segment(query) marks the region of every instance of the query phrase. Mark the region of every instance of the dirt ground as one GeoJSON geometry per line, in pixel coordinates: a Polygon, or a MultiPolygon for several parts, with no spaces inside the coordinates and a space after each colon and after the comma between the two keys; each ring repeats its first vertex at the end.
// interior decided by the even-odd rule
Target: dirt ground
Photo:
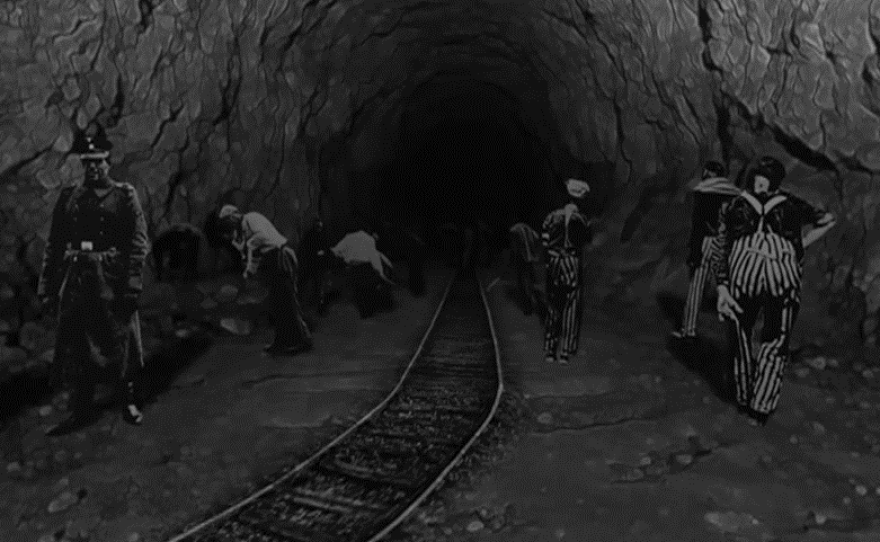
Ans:
{"type": "MultiPolygon", "coordinates": [[[[167,382],[154,383],[153,398],[145,410],[145,423],[134,428],[121,421],[117,409],[108,409],[98,423],[82,432],[55,439],[45,437],[42,432],[62,415],[51,403],[27,409],[3,435],[4,468],[0,474],[0,541],[9,542],[89,541],[93,542],[162,541],[263,485],[263,481],[286,466],[295,464],[336,436],[383,398],[396,382],[428,326],[451,273],[438,267],[427,274],[428,294],[416,299],[403,287],[395,290],[396,311],[361,320],[355,308],[344,297],[331,305],[325,317],[311,315],[315,322],[314,351],[297,357],[271,358],[262,355],[262,347],[271,337],[271,331],[249,323],[260,321],[259,296],[244,289],[234,294],[223,280],[180,291],[152,292],[145,300],[145,313],[175,304],[174,310],[201,309],[198,319],[212,324],[210,332],[198,331],[176,344],[176,359],[188,352],[193,360],[182,368],[168,366],[167,382]]],[[[165,324],[177,328],[171,335],[184,336],[191,319],[165,324]]],[[[160,358],[152,360],[159,365],[168,361],[160,358]]]]}
{"type": "Polygon", "coordinates": [[[725,398],[721,376],[724,361],[722,329],[713,314],[702,314],[701,327],[708,339],[694,352],[676,348],[665,339],[672,326],[659,308],[607,308],[597,299],[587,299],[579,353],[567,367],[544,362],[539,318],[524,316],[510,298],[511,276],[497,271],[487,274],[487,283],[502,275],[490,294],[502,349],[510,398],[521,414],[508,438],[480,446],[475,453],[497,458],[490,466],[473,464],[474,475],[462,475],[417,511],[396,539],[515,542],[563,540],[601,542],[880,541],[880,424],[875,413],[880,405],[879,372],[835,357],[836,352],[801,351],[789,368],[778,413],[764,428],[752,427],[725,398]]]}

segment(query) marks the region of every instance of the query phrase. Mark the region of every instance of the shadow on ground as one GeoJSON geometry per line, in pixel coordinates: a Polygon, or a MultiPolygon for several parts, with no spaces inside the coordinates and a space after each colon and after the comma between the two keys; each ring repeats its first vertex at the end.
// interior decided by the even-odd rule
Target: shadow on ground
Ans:
{"type": "MultiPolygon", "coordinates": [[[[667,341],[667,350],[685,367],[693,373],[701,377],[711,388],[716,396],[723,401],[731,404],[735,404],[732,373],[732,352],[720,341],[700,335],[694,341],[680,341],[670,337],[667,341]]],[[[664,315],[677,327],[681,321],[685,303],[684,299],[672,294],[662,293],[657,295],[657,303],[664,315]]]]}

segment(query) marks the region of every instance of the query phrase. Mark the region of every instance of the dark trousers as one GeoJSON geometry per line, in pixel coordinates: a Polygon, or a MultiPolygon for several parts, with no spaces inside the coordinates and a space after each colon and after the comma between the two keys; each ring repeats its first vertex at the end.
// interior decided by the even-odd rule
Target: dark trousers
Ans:
{"type": "Polygon", "coordinates": [[[352,266],[348,270],[353,292],[353,300],[359,311],[361,318],[367,318],[379,311],[387,311],[393,309],[393,299],[390,286],[384,282],[376,271],[370,264],[363,263],[352,266]]]}
{"type": "Polygon", "coordinates": [[[411,249],[408,260],[409,271],[408,280],[409,289],[414,296],[421,296],[425,294],[426,286],[424,268],[425,258],[424,249],[411,249]]]}
{"type": "Polygon", "coordinates": [[[736,391],[736,400],[740,405],[750,407],[759,413],[770,414],[776,409],[781,391],[785,367],[788,361],[790,336],[799,311],[799,303],[796,296],[786,296],[782,297],[765,294],[757,297],[742,297],[735,299],[744,311],[734,320],[728,320],[730,335],[736,345],[736,352],[734,362],[734,379],[736,391]],[[764,320],[759,351],[753,356],[752,341],[752,332],[759,313],[763,308],[764,320]]]}
{"type": "Polygon", "coordinates": [[[318,307],[319,312],[323,312],[327,302],[326,284],[327,264],[324,258],[317,256],[306,265],[302,266],[299,271],[298,284],[299,293],[303,302],[306,303],[314,301],[318,307]]]}
{"type": "Polygon", "coordinates": [[[274,249],[263,255],[260,271],[268,289],[268,300],[271,306],[275,327],[275,338],[272,346],[282,349],[294,347],[304,344],[311,344],[312,336],[303,318],[298,296],[297,285],[297,261],[295,253],[289,246],[274,249]]]}
{"type": "Polygon", "coordinates": [[[182,231],[171,231],[161,236],[154,241],[152,248],[156,269],[157,280],[169,279],[169,275],[186,280],[198,280],[198,273],[199,253],[201,241],[200,237],[190,232],[182,231]]]}
{"type": "Polygon", "coordinates": [[[514,267],[517,277],[517,293],[525,314],[529,315],[533,313],[538,303],[535,285],[536,282],[533,264],[514,254],[514,267]]]}

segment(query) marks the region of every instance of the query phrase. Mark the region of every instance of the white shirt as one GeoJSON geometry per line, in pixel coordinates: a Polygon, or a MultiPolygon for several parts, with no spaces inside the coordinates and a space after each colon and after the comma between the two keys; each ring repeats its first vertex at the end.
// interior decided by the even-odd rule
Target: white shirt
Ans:
{"type": "Polygon", "coordinates": [[[244,215],[242,219],[242,228],[241,235],[236,237],[233,241],[233,245],[241,252],[246,261],[245,275],[252,275],[256,273],[262,254],[272,249],[284,246],[288,241],[265,216],[256,212],[251,212],[244,215]]]}
{"type": "Polygon", "coordinates": [[[335,246],[331,250],[336,256],[344,260],[347,265],[354,265],[368,263],[385,279],[383,264],[389,267],[393,267],[390,261],[376,249],[376,239],[364,231],[358,231],[347,235],[335,246]]]}

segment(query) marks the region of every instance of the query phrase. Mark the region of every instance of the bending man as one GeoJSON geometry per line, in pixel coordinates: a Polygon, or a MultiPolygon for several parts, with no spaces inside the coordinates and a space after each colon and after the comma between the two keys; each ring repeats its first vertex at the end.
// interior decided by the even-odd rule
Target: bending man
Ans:
{"type": "Polygon", "coordinates": [[[271,304],[276,331],[274,341],[263,349],[269,354],[282,355],[294,355],[312,350],[313,345],[312,336],[303,319],[298,297],[297,286],[298,263],[295,251],[269,220],[260,213],[254,212],[243,214],[234,206],[226,205],[221,209],[219,216],[226,234],[246,262],[243,277],[247,279],[260,275],[269,289],[268,298],[271,304]]]}

